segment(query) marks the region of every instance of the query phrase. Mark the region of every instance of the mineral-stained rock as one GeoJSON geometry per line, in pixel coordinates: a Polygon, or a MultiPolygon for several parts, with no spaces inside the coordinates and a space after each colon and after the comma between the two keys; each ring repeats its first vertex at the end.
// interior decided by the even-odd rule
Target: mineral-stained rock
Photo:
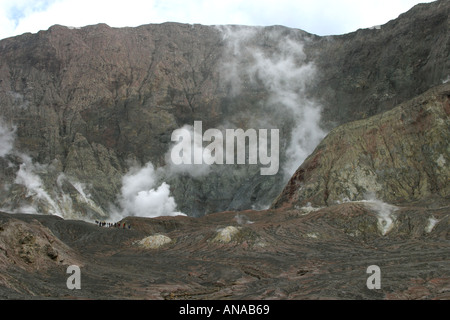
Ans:
{"type": "Polygon", "coordinates": [[[211,241],[218,242],[227,243],[232,241],[233,237],[234,237],[239,233],[239,229],[236,227],[232,226],[228,226],[224,228],[220,228],[217,232],[217,233],[216,237],[211,241]]]}
{"type": "Polygon", "coordinates": [[[158,234],[157,235],[153,235],[146,237],[139,241],[136,241],[135,244],[146,249],[157,249],[163,246],[172,242],[172,239],[164,235],[158,234]]]}
{"type": "Polygon", "coordinates": [[[21,220],[12,218],[6,220],[2,219],[0,238],[2,250],[2,264],[4,267],[6,261],[12,262],[17,265],[27,269],[38,269],[47,268],[55,263],[50,261],[52,260],[59,264],[68,265],[77,261],[77,256],[48,229],[42,226],[39,222],[35,220],[28,223],[21,220]]]}
{"type": "Polygon", "coordinates": [[[308,202],[314,206],[324,206],[345,201],[366,200],[374,197],[389,203],[404,203],[430,199],[434,199],[437,205],[446,201],[450,195],[450,165],[450,150],[448,142],[450,138],[450,85],[446,84],[435,88],[391,110],[364,120],[349,123],[332,130],[316,149],[299,168],[272,206],[281,207],[287,205],[305,206],[308,202]]]}

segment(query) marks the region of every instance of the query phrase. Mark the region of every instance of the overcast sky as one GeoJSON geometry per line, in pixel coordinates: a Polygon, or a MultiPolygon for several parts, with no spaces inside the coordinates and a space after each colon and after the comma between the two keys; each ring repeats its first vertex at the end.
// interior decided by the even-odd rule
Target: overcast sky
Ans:
{"type": "Polygon", "coordinates": [[[136,26],[144,24],[169,22],[196,23],[207,25],[239,24],[260,26],[279,25],[300,29],[319,35],[330,35],[341,34],[354,31],[360,28],[366,28],[385,23],[410,9],[417,3],[432,2],[431,0],[273,0],[248,0],[242,1],[232,0],[75,0],[0,0],[0,39],[28,32],[34,33],[46,29],[55,24],[78,27],[100,23],[105,23],[113,27],[136,26]]]}

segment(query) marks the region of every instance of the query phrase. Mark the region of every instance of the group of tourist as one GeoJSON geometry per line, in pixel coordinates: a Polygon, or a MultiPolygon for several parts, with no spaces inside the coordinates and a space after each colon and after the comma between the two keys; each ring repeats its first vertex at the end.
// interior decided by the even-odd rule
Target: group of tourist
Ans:
{"type": "Polygon", "coordinates": [[[124,222],[123,223],[117,222],[116,223],[108,222],[101,221],[95,220],[95,223],[100,227],[118,228],[127,229],[131,229],[131,225],[124,222]]]}

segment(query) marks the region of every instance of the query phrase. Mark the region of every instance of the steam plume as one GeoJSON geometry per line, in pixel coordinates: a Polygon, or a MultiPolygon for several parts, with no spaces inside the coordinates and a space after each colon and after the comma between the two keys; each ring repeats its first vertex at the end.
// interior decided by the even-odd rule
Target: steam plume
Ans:
{"type": "Polygon", "coordinates": [[[122,182],[121,194],[119,197],[119,202],[120,208],[115,210],[114,214],[116,219],[121,217],[130,216],[152,217],[163,216],[168,216],[183,215],[183,213],[175,211],[177,206],[174,198],[170,194],[170,186],[164,182],[160,183],[160,180],[164,173],[163,169],[156,170],[150,161],[145,166],[141,168],[137,166],[132,167],[128,173],[123,177],[122,182]]]}
{"type": "MultiPolygon", "coordinates": [[[[260,28],[240,28],[234,29],[227,27],[222,27],[223,37],[227,44],[226,60],[222,71],[224,79],[231,85],[230,95],[239,95],[245,79],[254,85],[261,84],[267,89],[270,95],[263,107],[283,121],[288,120],[293,122],[287,147],[284,151],[286,158],[282,165],[286,179],[290,178],[298,167],[314,149],[326,134],[320,125],[321,117],[321,106],[307,97],[307,87],[315,79],[317,70],[313,63],[306,60],[302,41],[283,35],[277,31],[268,32],[264,33],[264,44],[274,46],[263,51],[257,43],[261,41],[260,28]]],[[[278,122],[279,127],[285,124],[278,122]]],[[[259,119],[260,124],[265,120],[259,119]]],[[[266,126],[273,125],[266,122],[266,126]]]]}
{"type": "Polygon", "coordinates": [[[11,129],[7,127],[7,126],[1,118],[0,121],[0,157],[4,157],[12,152],[13,148],[14,140],[15,136],[15,132],[14,128],[11,129]]]}

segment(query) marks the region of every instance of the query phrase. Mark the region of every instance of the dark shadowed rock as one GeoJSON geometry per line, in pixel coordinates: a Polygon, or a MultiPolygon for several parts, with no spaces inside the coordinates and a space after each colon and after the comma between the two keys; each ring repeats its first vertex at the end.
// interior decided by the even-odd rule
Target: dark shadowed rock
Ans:
{"type": "Polygon", "coordinates": [[[436,1],[431,4],[419,4],[388,23],[368,29],[361,29],[348,34],[330,37],[322,37],[311,43],[311,53],[320,70],[315,93],[315,97],[321,101],[324,106],[323,116],[325,121],[338,124],[365,118],[390,109],[448,80],[450,65],[449,53],[450,49],[450,36],[448,32],[450,5],[447,1],[436,1]]]}

